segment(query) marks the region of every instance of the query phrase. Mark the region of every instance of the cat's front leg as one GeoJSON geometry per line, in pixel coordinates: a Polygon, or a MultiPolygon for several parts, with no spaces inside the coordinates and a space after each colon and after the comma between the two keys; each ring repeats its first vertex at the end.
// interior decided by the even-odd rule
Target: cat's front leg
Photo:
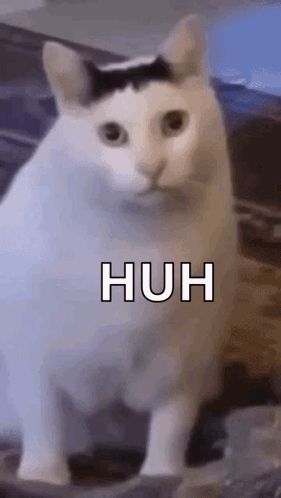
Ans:
{"type": "Polygon", "coordinates": [[[196,398],[188,395],[187,393],[181,393],[174,396],[159,406],[152,412],[148,439],[147,454],[141,470],[141,474],[153,476],[160,475],[182,475],[185,467],[185,455],[191,431],[193,427],[198,411],[198,402],[196,398]]]}
{"type": "Polygon", "coordinates": [[[55,389],[51,384],[47,376],[39,369],[24,369],[23,376],[17,375],[17,379],[13,379],[12,386],[13,395],[20,421],[22,434],[22,455],[18,473],[19,478],[26,480],[41,481],[59,485],[69,484],[70,476],[64,452],[63,436],[61,414],[60,408],[55,389]]]}

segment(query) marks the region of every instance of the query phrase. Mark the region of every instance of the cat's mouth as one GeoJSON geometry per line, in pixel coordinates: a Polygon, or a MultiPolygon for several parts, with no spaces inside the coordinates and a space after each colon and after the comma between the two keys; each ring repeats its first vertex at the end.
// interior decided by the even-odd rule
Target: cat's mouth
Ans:
{"type": "Polygon", "coordinates": [[[161,187],[157,185],[152,185],[142,192],[137,194],[135,198],[136,204],[142,207],[158,208],[173,209],[177,206],[182,208],[186,204],[187,198],[186,193],[182,189],[174,187],[161,187]]]}
{"type": "Polygon", "coordinates": [[[154,214],[165,212],[173,212],[177,210],[187,209],[189,202],[189,197],[183,189],[174,187],[161,187],[157,185],[154,185],[132,196],[125,203],[125,207],[130,207],[130,211],[137,209],[140,212],[144,212],[154,214]]]}
{"type": "Polygon", "coordinates": [[[138,194],[139,197],[149,197],[153,195],[153,194],[158,195],[156,194],[161,195],[169,197],[178,198],[178,197],[183,195],[180,189],[179,188],[171,187],[162,187],[156,184],[152,184],[146,189],[138,194]]]}

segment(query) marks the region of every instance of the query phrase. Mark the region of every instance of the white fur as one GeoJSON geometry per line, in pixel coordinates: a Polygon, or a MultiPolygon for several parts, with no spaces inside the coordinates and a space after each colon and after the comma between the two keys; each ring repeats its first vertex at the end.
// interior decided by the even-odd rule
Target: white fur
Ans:
{"type": "Polygon", "coordinates": [[[70,479],[65,461],[64,420],[60,394],[63,390],[81,412],[92,413],[115,398],[121,398],[132,408],[151,411],[151,426],[146,460],[141,471],[146,474],[176,474],[182,471],[185,446],[201,402],[213,394],[217,381],[219,349],[224,338],[233,296],[236,243],[236,227],[233,214],[230,171],[222,118],[214,95],[202,74],[187,77],[176,85],[154,81],[138,92],[129,87],[85,108],[75,102],[78,87],[82,92],[86,88],[79,75],[79,60],[70,54],[65,66],[68,75],[73,63],[74,76],[69,93],[65,79],[57,78],[54,53],[64,49],[53,45],[45,57],[45,65],[52,74],[51,80],[62,110],[60,117],[32,158],[22,169],[1,207],[0,214],[1,265],[0,276],[1,336],[0,341],[1,361],[7,372],[4,384],[8,383],[9,397],[23,440],[23,453],[19,474],[23,478],[63,483],[70,479]],[[179,273],[175,273],[175,296],[167,302],[154,304],[144,300],[140,290],[140,261],[152,261],[154,291],[162,290],[163,261],[191,261],[194,275],[202,273],[205,260],[215,262],[215,303],[203,303],[202,290],[194,289],[192,303],[181,303],[179,273]],[[124,303],[122,289],[114,291],[112,303],[102,303],[100,297],[100,265],[101,261],[112,261],[115,275],[123,272],[123,261],[134,261],[136,270],[135,303],[124,303]],[[185,131],[177,137],[164,138],[159,131],[159,122],[164,112],[180,108],[189,113],[190,121],[185,131]],[[96,127],[105,121],[118,121],[129,133],[130,143],[118,148],[102,145],[96,127]],[[137,168],[143,164],[153,169],[162,160],[166,165],[158,180],[158,186],[173,189],[175,196],[161,192],[139,195],[150,186],[149,178],[137,168]]]}
{"type": "Polygon", "coordinates": [[[138,66],[138,65],[148,63],[153,61],[154,57],[155,56],[149,55],[145,56],[137,57],[133,59],[129,59],[122,62],[108,63],[100,67],[104,70],[121,69],[126,69],[126,68],[138,66]]]}

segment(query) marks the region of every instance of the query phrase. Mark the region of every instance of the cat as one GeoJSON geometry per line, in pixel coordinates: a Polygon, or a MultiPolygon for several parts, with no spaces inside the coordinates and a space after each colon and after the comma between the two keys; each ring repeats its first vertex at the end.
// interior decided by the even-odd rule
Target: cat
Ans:
{"type": "Polygon", "coordinates": [[[179,22],[159,48],[157,55],[99,67],[59,43],[47,42],[43,50],[43,64],[58,106],[59,117],[32,157],[20,170],[2,204],[0,211],[0,298],[1,314],[0,363],[3,387],[7,390],[2,407],[12,407],[9,417],[2,408],[2,433],[17,432],[22,439],[22,453],[18,474],[21,479],[43,481],[60,485],[68,483],[70,476],[66,458],[68,450],[64,432],[67,415],[60,400],[65,396],[80,413],[90,414],[118,398],[134,409],[151,413],[146,456],[140,471],[143,475],[182,475],[186,448],[200,405],[216,394],[220,383],[220,349],[226,336],[235,287],[237,240],[235,216],[233,212],[232,182],[223,120],[214,92],[209,83],[206,40],[200,21],[196,16],[189,16],[179,22]],[[176,271],[173,296],[165,302],[154,303],[145,299],[137,284],[134,302],[125,302],[122,286],[113,288],[111,302],[102,302],[100,294],[100,266],[105,261],[111,262],[113,275],[123,275],[125,261],[134,261],[136,282],[140,282],[139,266],[142,261],[152,262],[152,290],[159,293],[163,287],[163,262],[191,262],[193,277],[202,275],[204,262],[214,262],[215,302],[203,302],[203,288],[192,288],[192,302],[180,302],[180,276],[176,271]]]}

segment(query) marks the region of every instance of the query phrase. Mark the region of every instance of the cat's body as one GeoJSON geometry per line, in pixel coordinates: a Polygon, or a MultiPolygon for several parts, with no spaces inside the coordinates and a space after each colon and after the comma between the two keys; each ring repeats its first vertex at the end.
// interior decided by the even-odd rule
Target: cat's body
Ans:
{"type": "MultiPolygon", "coordinates": [[[[69,60],[74,71],[71,86],[64,91],[60,71],[58,81],[52,81],[52,50],[59,50],[51,45],[45,63],[60,104],[68,106],[29,162],[18,175],[0,210],[1,260],[0,300],[1,312],[0,355],[8,377],[9,395],[23,438],[23,456],[19,474],[23,477],[59,482],[67,481],[62,432],[65,418],[60,406],[60,393],[66,393],[81,412],[91,413],[118,397],[134,409],[151,411],[152,417],[147,457],[142,470],[145,474],[181,473],[186,442],[201,402],[213,394],[217,382],[218,355],[225,333],[233,296],[236,246],[236,228],[232,208],[231,180],[222,119],[213,93],[200,78],[192,76],[176,85],[155,79],[143,89],[121,88],[119,75],[115,75],[119,90],[94,103],[94,115],[77,103],[74,95],[82,81],[77,71],[80,61],[71,53],[69,60]],[[193,276],[202,276],[204,262],[213,261],[215,269],[215,302],[203,303],[203,289],[193,289],[191,303],[181,302],[179,267],[183,261],[191,261],[193,276]],[[113,289],[111,302],[101,302],[101,262],[112,262],[113,276],[124,275],[123,262],[135,262],[135,302],[125,302],[123,288],[113,289]],[[166,145],[153,137],[154,122],[163,111],[188,108],[190,133],[166,145]],[[141,291],[140,262],[152,262],[152,290],[159,293],[163,287],[163,262],[175,262],[175,285],[173,298],[162,303],[153,303],[145,299],[141,291]],[[98,138],[90,140],[94,122],[115,122],[119,111],[124,128],[129,131],[131,145],[98,146],[98,138]],[[153,180],[160,186],[159,190],[148,191],[153,180]],[[150,167],[157,169],[157,176],[143,170],[150,167]],[[180,158],[172,171],[173,156],[180,158]],[[154,104],[154,121],[150,116],[154,104]],[[131,175],[132,164],[138,165],[131,175]]],[[[167,54],[178,36],[173,35],[166,48],[167,54]]],[[[110,129],[106,139],[114,137],[115,129],[110,129]]]]}

